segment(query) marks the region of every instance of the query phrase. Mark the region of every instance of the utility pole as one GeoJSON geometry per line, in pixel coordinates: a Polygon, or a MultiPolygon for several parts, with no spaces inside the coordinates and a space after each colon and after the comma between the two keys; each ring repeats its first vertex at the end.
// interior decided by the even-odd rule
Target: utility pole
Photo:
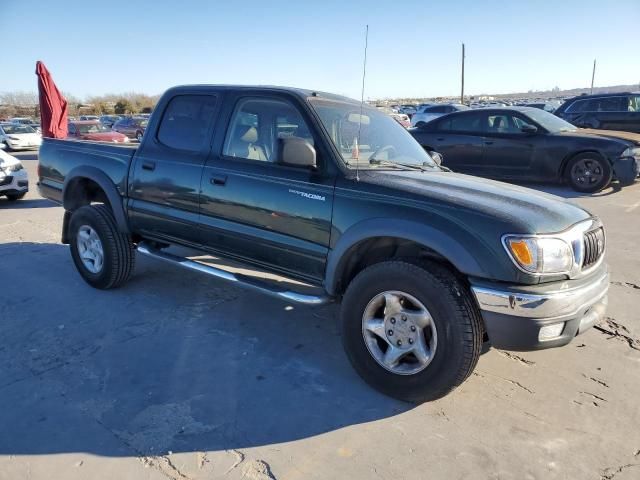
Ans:
{"type": "Polygon", "coordinates": [[[460,103],[464,105],[464,92],[465,70],[465,45],[466,44],[462,43],[462,57],[461,62],[462,60],[461,71],[461,92],[460,103]]]}
{"type": "Polygon", "coordinates": [[[591,88],[591,92],[589,93],[593,94],[594,82],[595,75],[596,69],[596,59],[594,59],[593,69],[592,74],[591,88]]]}

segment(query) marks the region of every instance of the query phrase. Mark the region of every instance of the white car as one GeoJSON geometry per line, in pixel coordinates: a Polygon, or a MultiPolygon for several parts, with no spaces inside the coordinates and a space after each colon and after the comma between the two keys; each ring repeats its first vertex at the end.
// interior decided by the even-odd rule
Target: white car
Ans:
{"type": "Polygon", "coordinates": [[[18,200],[24,197],[28,191],[28,177],[27,172],[20,161],[14,157],[0,150],[0,196],[6,196],[8,200],[13,201],[18,200]]]}
{"type": "Polygon", "coordinates": [[[36,132],[38,131],[27,125],[5,123],[0,125],[0,144],[3,144],[5,149],[9,151],[14,150],[22,150],[35,149],[39,148],[42,142],[42,136],[36,132]]]}
{"type": "Polygon", "coordinates": [[[411,126],[416,126],[420,127],[425,124],[434,119],[449,113],[469,109],[465,105],[457,104],[436,104],[425,107],[422,111],[420,111],[412,116],[411,121],[411,126]]]}

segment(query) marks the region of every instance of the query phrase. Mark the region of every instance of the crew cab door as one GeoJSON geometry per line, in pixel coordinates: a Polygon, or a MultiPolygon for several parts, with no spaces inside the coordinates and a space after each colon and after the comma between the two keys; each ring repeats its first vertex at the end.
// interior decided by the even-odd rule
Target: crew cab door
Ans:
{"type": "Polygon", "coordinates": [[[323,277],[329,244],[335,177],[327,173],[327,157],[319,146],[319,135],[314,131],[309,117],[298,101],[285,95],[259,96],[240,96],[229,98],[226,107],[229,119],[226,134],[216,139],[214,151],[205,166],[202,177],[201,217],[202,243],[211,250],[291,276],[319,282],[323,277]],[[289,136],[301,137],[313,144],[318,152],[318,168],[287,166],[279,163],[279,139],[289,136]]]}
{"type": "Polygon", "coordinates": [[[146,236],[161,240],[176,241],[195,245],[199,244],[199,207],[201,178],[204,164],[211,150],[212,133],[219,105],[217,95],[200,93],[185,93],[172,97],[155,115],[131,166],[129,181],[129,201],[128,206],[130,221],[134,230],[146,236]]]}

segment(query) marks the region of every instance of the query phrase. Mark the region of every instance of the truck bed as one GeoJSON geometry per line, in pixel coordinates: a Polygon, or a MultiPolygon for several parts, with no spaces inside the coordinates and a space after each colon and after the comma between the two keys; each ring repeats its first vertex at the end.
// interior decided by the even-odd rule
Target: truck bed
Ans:
{"type": "Polygon", "coordinates": [[[107,175],[121,193],[126,192],[127,179],[130,163],[138,147],[136,144],[117,144],[98,142],[44,138],[39,153],[40,182],[38,186],[44,197],[62,203],[62,192],[65,179],[71,171],[77,168],[90,169],[96,169],[107,175]]]}

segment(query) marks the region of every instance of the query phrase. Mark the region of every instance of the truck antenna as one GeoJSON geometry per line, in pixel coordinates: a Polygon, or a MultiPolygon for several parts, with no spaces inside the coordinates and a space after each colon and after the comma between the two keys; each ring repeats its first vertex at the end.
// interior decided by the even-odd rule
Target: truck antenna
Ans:
{"type": "Polygon", "coordinates": [[[363,67],[362,81],[361,96],[361,100],[359,120],[357,141],[357,145],[354,147],[357,149],[356,160],[356,180],[359,181],[359,150],[362,121],[364,102],[364,92],[365,88],[366,68],[367,57],[368,37],[368,32],[369,28],[368,24],[366,25],[365,38],[364,58],[363,67]]]}

